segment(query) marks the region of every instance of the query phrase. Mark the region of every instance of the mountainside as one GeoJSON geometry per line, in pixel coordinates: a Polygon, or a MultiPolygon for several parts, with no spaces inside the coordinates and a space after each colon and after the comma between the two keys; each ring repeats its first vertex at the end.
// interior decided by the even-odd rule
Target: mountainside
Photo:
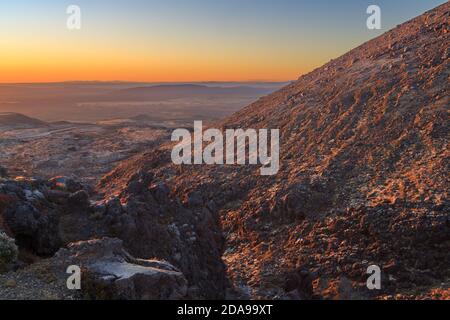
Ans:
{"type": "Polygon", "coordinates": [[[250,287],[252,296],[274,296],[283,285],[283,274],[303,270],[314,280],[314,293],[327,297],[382,295],[436,285],[448,280],[449,250],[448,156],[449,38],[449,3],[410,21],[332,61],[272,95],[263,98],[217,125],[224,128],[280,128],[280,172],[274,177],[259,177],[259,167],[209,166],[189,166],[177,167],[171,164],[169,147],[142,156],[122,165],[102,181],[103,190],[121,192],[135,169],[149,170],[172,189],[172,196],[189,201],[189,194],[202,195],[198,205],[214,201],[226,240],[224,260],[228,267],[228,275],[237,286],[250,287]],[[370,264],[379,265],[384,271],[384,292],[370,292],[365,288],[366,270],[370,264]]]}

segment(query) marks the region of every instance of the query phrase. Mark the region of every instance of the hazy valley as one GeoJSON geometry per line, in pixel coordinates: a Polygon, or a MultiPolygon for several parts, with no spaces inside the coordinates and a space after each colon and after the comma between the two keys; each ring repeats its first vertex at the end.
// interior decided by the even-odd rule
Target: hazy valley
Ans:
{"type": "Polygon", "coordinates": [[[212,121],[231,114],[260,96],[271,92],[284,84],[278,83],[249,83],[244,85],[239,83],[189,84],[169,84],[85,83],[58,84],[0,85],[0,152],[0,163],[12,176],[21,176],[49,178],[58,175],[70,176],[87,183],[94,184],[104,174],[110,171],[118,161],[126,159],[139,152],[150,150],[156,144],[170,140],[170,133],[174,128],[192,127],[194,120],[212,121]],[[12,99],[19,100],[14,102],[4,102],[12,99]]]}

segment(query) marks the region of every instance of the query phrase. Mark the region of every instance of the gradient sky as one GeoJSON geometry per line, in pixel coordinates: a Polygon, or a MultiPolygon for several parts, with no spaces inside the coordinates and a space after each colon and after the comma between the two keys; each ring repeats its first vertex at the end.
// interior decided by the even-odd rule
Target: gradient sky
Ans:
{"type": "Polygon", "coordinates": [[[174,81],[219,81],[292,80],[329,60],[411,18],[447,1],[443,0],[311,0],[131,0],[0,0],[0,82],[43,82],[81,80],[174,81]],[[383,30],[371,31],[366,28],[366,8],[371,4],[378,4],[382,9],[383,30]],[[66,7],[71,4],[80,5],[82,12],[82,30],[69,32],[66,27],[66,7]]]}

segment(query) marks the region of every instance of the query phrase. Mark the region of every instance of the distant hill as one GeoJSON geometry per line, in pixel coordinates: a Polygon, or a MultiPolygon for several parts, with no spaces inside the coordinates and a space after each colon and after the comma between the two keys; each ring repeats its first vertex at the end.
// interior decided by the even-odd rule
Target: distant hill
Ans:
{"type": "Polygon", "coordinates": [[[107,98],[115,101],[126,100],[161,100],[183,98],[189,98],[209,96],[225,95],[229,96],[234,95],[247,95],[245,96],[253,95],[257,96],[271,93],[274,90],[270,88],[259,88],[248,86],[218,87],[194,84],[179,84],[175,85],[160,85],[129,88],[115,91],[107,95],[107,98]]]}
{"type": "Polygon", "coordinates": [[[48,125],[46,122],[17,113],[9,112],[0,112],[0,129],[15,129],[41,127],[47,127],[48,125]]]}

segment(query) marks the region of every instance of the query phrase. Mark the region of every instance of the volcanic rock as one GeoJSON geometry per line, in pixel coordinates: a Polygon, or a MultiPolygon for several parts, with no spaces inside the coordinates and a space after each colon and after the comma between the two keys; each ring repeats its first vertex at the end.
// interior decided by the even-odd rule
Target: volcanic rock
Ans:
{"type": "Polygon", "coordinates": [[[53,259],[57,263],[63,262],[68,265],[77,265],[82,267],[83,294],[88,298],[95,299],[146,300],[169,299],[183,299],[187,293],[187,282],[183,274],[170,264],[164,261],[136,259],[132,257],[123,249],[122,241],[116,239],[104,238],[102,239],[70,244],[67,249],[60,250],[53,259]]]}
{"type": "Polygon", "coordinates": [[[17,273],[10,273],[0,276],[0,299],[109,299],[132,300],[184,299],[188,291],[186,278],[175,267],[164,261],[135,259],[123,249],[122,243],[119,239],[103,238],[69,244],[66,249],[61,249],[52,258],[41,260],[24,268],[17,273]],[[67,286],[69,275],[67,271],[69,267],[79,266],[81,290],[69,290],[67,286]]]}

